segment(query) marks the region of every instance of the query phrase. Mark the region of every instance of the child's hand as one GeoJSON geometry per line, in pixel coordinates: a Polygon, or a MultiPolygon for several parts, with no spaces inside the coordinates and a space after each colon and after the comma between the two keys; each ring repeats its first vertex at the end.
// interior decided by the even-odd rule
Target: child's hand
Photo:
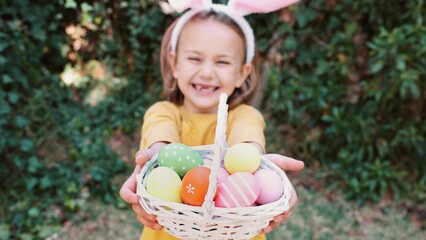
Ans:
{"type": "Polygon", "coordinates": [[[157,224],[156,217],[157,216],[146,213],[140,204],[138,196],[136,194],[136,188],[137,184],[136,179],[136,175],[141,171],[141,165],[137,165],[134,171],[130,177],[126,180],[120,190],[120,195],[122,199],[131,205],[133,210],[137,216],[137,220],[144,225],[156,230],[160,230],[162,229],[161,225],[157,224]]]}
{"type": "Polygon", "coordinates": [[[149,149],[142,150],[137,152],[135,159],[135,161],[137,164],[131,176],[125,181],[120,190],[120,195],[124,201],[132,205],[132,210],[136,213],[138,221],[142,223],[142,224],[155,230],[161,230],[162,226],[158,224],[156,219],[156,215],[148,214],[142,207],[139,202],[139,199],[136,193],[137,183],[136,179],[136,175],[141,171],[143,165],[152,158],[152,156],[160,150],[165,144],[161,143],[156,143],[149,149]]]}
{"type": "MultiPolygon", "coordinates": [[[[304,167],[304,162],[297,160],[277,154],[266,154],[265,157],[273,162],[278,166],[284,170],[291,171],[301,171],[304,167]]],[[[290,205],[290,209],[277,216],[270,222],[269,226],[263,229],[262,233],[268,233],[277,227],[283,222],[287,220],[291,215],[296,204],[298,200],[297,195],[295,189],[291,186],[292,193],[289,204],[290,205]]]]}

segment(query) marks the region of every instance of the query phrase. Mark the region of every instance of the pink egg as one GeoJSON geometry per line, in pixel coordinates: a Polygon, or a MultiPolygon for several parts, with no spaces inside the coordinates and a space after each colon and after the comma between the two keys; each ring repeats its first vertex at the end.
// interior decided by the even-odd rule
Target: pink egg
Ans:
{"type": "Polygon", "coordinates": [[[265,204],[273,202],[279,199],[282,195],[284,190],[284,186],[279,175],[275,172],[269,169],[260,169],[253,174],[260,188],[260,192],[256,202],[260,204],[265,204]]]}
{"type": "Polygon", "coordinates": [[[217,177],[217,184],[219,184],[229,176],[230,176],[230,175],[226,169],[222,167],[221,166],[218,170],[217,177]]]}
{"type": "Polygon", "coordinates": [[[212,160],[208,159],[204,159],[203,162],[204,166],[211,166],[212,160]]]}
{"type": "MultiPolygon", "coordinates": [[[[219,167],[217,175],[217,184],[219,184],[230,175],[227,170],[223,167],[219,167]]],[[[211,162],[212,164],[211,160],[204,160],[204,167],[212,168],[211,167],[211,162]]]]}
{"type": "Polygon", "coordinates": [[[232,174],[225,179],[219,184],[216,197],[215,198],[215,207],[224,207],[228,208],[237,207],[244,207],[252,205],[258,197],[260,190],[255,178],[253,175],[247,172],[239,172],[232,174]]]}

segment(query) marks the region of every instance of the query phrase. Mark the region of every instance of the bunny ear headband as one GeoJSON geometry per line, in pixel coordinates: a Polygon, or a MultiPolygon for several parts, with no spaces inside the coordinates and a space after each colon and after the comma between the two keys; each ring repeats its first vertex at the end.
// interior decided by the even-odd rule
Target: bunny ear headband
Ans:
{"type": "Polygon", "coordinates": [[[188,9],[191,9],[186,12],[180,17],[173,30],[171,38],[171,51],[176,53],[177,44],[180,33],[184,25],[196,14],[203,11],[211,11],[223,13],[232,19],[240,28],[245,35],[246,47],[246,63],[250,63],[253,59],[255,50],[254,37],[253,31],[249,24],[245,19],[244,16],[252,13],[265,13],[272,12],[290,5],[300,0],[229,0],[228,5],[217,4],[213,4],[211,0],[168,0],[171,9],[177,12],[182,12],[188,9]]]}

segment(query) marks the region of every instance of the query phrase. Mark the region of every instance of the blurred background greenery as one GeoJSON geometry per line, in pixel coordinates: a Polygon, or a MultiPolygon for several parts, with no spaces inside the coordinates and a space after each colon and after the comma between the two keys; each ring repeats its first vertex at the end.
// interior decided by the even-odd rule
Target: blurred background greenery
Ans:
{"type": "MultiPolygon", "coordinates": [[[[162,34],[176,16],[163,14],[156,0],[62,0],[56,1],[0,0],[0,190],[0,239],[44,239],[59,231],[68,222],[87,221],[91,201],[98,201],[118,209],[129,209],[117,194],[124,179],[131,171],[143,114],[147,107],[160,98],[159,48],[162,34]]],[[[409,203],[408,209],[417,209],[426,199],[426,44],[426,7],[423,0],[314,0],[304,1],[287,9],[270,14],[252,15],[247,18],[253,26],[258,44],[262,75],[266,87],[255,103],[264,114],[267,121],[268,152],[278,152],[305,161],[310,185],[305,184],[301,190],[314,189],[328,194],[337,192],[352,205],[378,204],[384,199],[409,203]]],[[[426,219],[425,209],[421,207],[422,219],[426,219]]],[[[315,238],[313,233],[302,238],[315,238]]]]}

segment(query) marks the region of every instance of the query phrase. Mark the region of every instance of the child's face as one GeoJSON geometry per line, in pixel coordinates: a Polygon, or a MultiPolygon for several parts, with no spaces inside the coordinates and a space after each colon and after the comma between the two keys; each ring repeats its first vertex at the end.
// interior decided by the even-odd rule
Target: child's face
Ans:
{"type": "Polygon", "coordinates": [[[240,87],[246,79],[250,73],[252,68],[251,64],[244,64],[245,50],[244,40],[230,27],[211,19],[196,21],[189,21],[182,30],[179,40],[176,54],[170,53],[169,58],[173,73],[174,78],[177,79],[178,86],[184,97],[183,105],[189,111],[195,113],[216,113],[220,94],[225,92],[229,96],[233,93],[234,89],[240,87]]]}

